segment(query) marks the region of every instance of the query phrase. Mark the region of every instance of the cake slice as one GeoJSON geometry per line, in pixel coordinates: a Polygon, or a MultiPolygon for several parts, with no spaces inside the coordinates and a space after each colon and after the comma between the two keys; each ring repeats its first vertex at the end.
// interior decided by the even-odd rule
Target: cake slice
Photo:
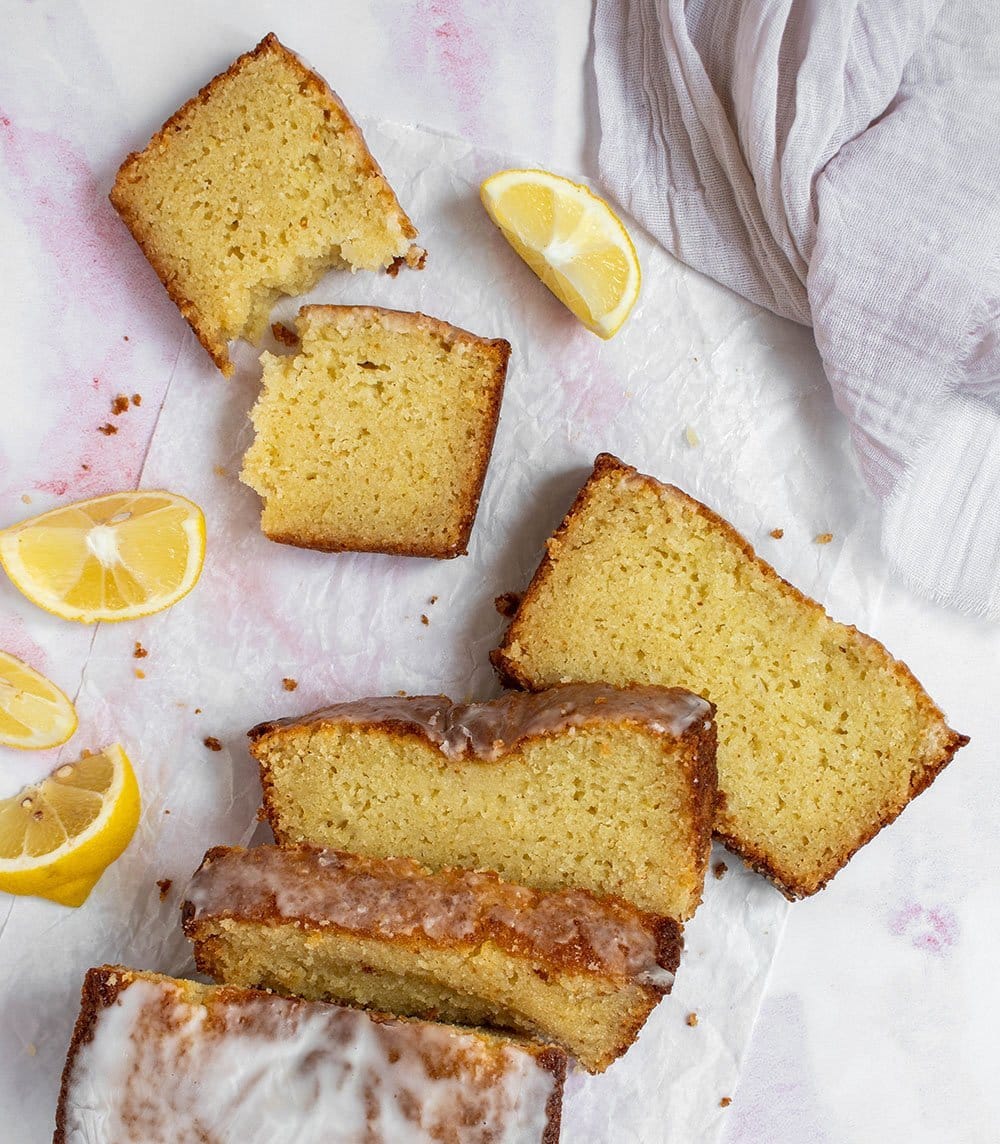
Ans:
{"type": "Polygon", "coordinates": [[[604,679],[618,684],[672,682],[700,692],[717,705],[720,806],[715,828],[721,839],[793,898],[819,891],[855,852],[926,788],[968,738],[949,729],[943,716],[908,669],[875,640],[828,617],[820,606],[782,579],[727,522],[691,497],[603,454],[553,539],[492,661],[508,684],[540,690],[563,680],[604,679]]]}
{"type": "Polygon", "coordinates": [[[565,1059],[560,1050],[484,1031],[402,1020],[250,990],[214,987],[112,965],[89,970],[82,991],[82,1002],[62,1080],[53,1144],[197,1144],[395,1144],[404,1140],[409,1144],[558,1144],[565,1059]]]}
{"type": "Polygon", "coordinates": [[[714,765],[715,732],[711,704],[684,690],[659,687],[618,688],[594,684],[553,688],[537,695],[513,692],[487,703],[455,704],[445,697],[390,697],[337,704],[301,718],[261,724],[250,732],[251,750],[260,765],[266,817],[279,844],[306,841],[371,857],[409,856],[436,871],[449,865],[493,870],[506,880],[545,891],[576,887],[622,898],[643,911],[682,920],[691,916],[700,900],[708,857],[716,793],[714,765]]]}
{"type": "Polygon", "coordinates": [[[562,1046],[592,1072],[601,1072],[630,1047],[652,1009],[671,987],[680,956],[680,927],[672,920],[642,913],[620,899],[600,898],[584,890],[538,891],[504,882],[494,873],[451,868],[434,873],[409,858],[378,859],[302,845],[293,847],[217,848],[210,851],[190,884],[183,910],[185,931],[194,943],[198,970],[225,984],[269,989],[314,1000],[345,1002],[383,1011],[462,1024],[508,1028],[562,1046]]]}
{"type": "Polygon", "coordinates": [[[213,361],[227,376],[233,373],[227,342],[240,336],[254,342],[265,329],[271,305],[282,294],[302,294],[330,267],[370,270],[393,267],[402,262],[422,266],[423,252],[412,244],[416,231],[368,149],[360,131],[335,93],[271,34],[212,81],[168,120],[143,151],[129,155],[121,166],[109,198],[213,361]]]}
{"type": "Polygon", "coordinates": [[[257,435],[245,457],[241,479],[263,497],[262,529],[271,540],[329,551],[366,551],[445,558],[465,554],[494,440],[510,350],[507,341],[485,339],[425,315],[369,307],[311,306],[301,309],[296,325],[302,346],[296,356],[263,355],[263,391],[250,415],[257,435]]]}

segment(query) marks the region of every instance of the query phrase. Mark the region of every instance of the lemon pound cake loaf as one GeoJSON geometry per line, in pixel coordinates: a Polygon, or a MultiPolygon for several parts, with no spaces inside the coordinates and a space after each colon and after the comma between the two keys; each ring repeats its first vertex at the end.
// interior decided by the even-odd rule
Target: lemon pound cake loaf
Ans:
{"type": "Polygon", "coordinates": [[[230,1144],[463,1144],[558,1144],[566,1060],[560,1050],[484,1031],[391,1018],[249,990],[211,986],[113,966],[89,970],[62,1082],[53,1144],[153,1144],[159,1142],[230,1144]]]}
{"type": "Polygon", "coordinates": [[[720,807],[715,828],[721,839],[794,898],[814,893],[931,781],[968,739],[952,731],[910,671],[875,640],[829,618],[820,607],[778,576],[731,526],[699,502],[604,453],[553,539],[493,660],[508,683],[539,689],[566,679],[678,683],[701,693],[717,704],[720,807]]]}
{"type": "Polygon", "coordinates": [[[392,697],[337,704],[303,718],[263,724],[250,732],[251,748],[261,767],[265,814],[279,843],[310,842],[373,857],[407,855],[435,870],[450,866],[490,869],[509,881],[544,890],[574,887],[623,898],[641,910],[682,920],[691,916],[700,900],[709,853],[716,794],[712,705],[687,691],[659,687],[617,688],[598,684],[557,687],[536,695],[513,692],[491,702],[459,705],[444,697],[392,697]]]}
{"type": "Polygon", "coordinates": [[[365,144],[362,134],[335,93],[271,34],[251,52],[242,56],[169,119],[142,152],[129,154],[119,170],[110,199],[215,364],[227,375],[233,372],[227,342],[240,336],[254,342],[265,329],[271,306],[279,295],[304,293],[332,266],[375,271],[405,262],[422,266],[423,252],[411,243],[417,233],[365,144]]]}
{"type": "Polygon", "coordinates": [[[301,309],[297,323],[302,349],[294,356],[263,355],[263,391],[251,415],[257,435],[245,457],[241,479],[264,498],[262,529],[274,541],[330,551],[366,551],[445,558],[465,554],[493,444],[510,350],[507,341],[484,339],[425,315],[365,307],[311,306],[301,309]]]}
{"type": "Polygon", "coordinates": [[[504,882],[495,873],[451,868],[434,873],[409,858],[377,859],[303,845],[293,847],[217,848],[209,852],[189,887],[184,908],[185,931],[194,942],[198,969],[225,984],[269,989],[314,1000],[346,1002],[397,1014],[434,1018],[458,1024],[499,1026],[554,1042],[570,1052],[590,1071],[601,1072],[628,1049],[655,1005],[670,988],[680,955],[680,926],[673,920],[642,913],[620,899],[598,897],[585,890],[540,891],[504,882]]]}

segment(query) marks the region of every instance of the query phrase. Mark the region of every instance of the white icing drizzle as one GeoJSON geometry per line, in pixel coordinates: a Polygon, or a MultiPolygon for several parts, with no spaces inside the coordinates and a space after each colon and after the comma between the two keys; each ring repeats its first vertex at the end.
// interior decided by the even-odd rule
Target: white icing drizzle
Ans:
{"type": "Polygon", "coordinates": [[[644,913],[627,902],[578,889],[542,891],[506,882],[493,872],[447,869],[434,873],[409,858],[373,858],[302,844],[288,847],[218,848],[210,852],[188,888],[187,924],[194,930],[201,920],[226,917],[267,922],[275,918],[393,939],[418,934],[431,944],[464,943],[474,946],[489,939],[516,955],[561,964],[567,968],[629,978],[669,989],[679,953],[679,929],[668,931],[675,924],[644,913]]]}
{"type": "Polygon", "coordinates": [[[360,1144],[429,1144],[446,1140],[461,1144],[539,1144],[547,1123],[546,1105],[558,1082],[528,1051],[513,1044],[496,1047],[460,1030],[426,1023],[376,1022],[360,1011],[237,990],[211,990],[206,1004],[190,1003],[173,982],[137,979],[123,987],[111,1005],[96,1012],[92,1039],[76,1051],[64,1105],[66,1144],[360,1144]]]}
{"type": "Polygon", "coordinates": [[[455,704],[445,696],[395,696],[367,698],[328,706],[305,716],[260,725],[249,733],[256,739],[276,729],[336,722],[366,725],[389,723],[415,728],[451,759],[473,757],[493,762],[515,748],[524,739],[558,733],[596,723],[629,721],[644,725],[654,732],[678,738],[699,722],[703,724],[713,716],[712,704],[685,689],[639,684],[623,688],[601,683],[566,683],[536,693],[511,691],[490,702],[455,704]]]}

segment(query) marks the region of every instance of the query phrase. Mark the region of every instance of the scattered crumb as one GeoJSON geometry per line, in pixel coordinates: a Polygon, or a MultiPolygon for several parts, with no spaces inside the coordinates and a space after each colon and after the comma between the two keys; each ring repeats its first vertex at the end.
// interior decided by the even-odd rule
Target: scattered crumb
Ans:
{"type": "Polygon", "coordinates": [[[194,714],[199,715],[203,712],[201,708],[195,708],[194,710],[194,714]]]}
{"type": "Polygon", "coordinates": [[[134,672],[136,678],[141,680],[146,678],[145,672],[140,669],[136,668],[134,672]]]}
{"type": "Polygon", "coordinates": [[[289,348],[296,348],[299,344],[299,338],[295,331],[286,325],[280,322],[272,323],[271,330],[275,340],[289,348]]]}
{"type": "Polygon", "coordinates": [[[111,407],[112,414],[117,416],[129,409],[130,405],[129,397],[123,394],[119,394],[112,400],[111,407]]]}
{"type": "Polygon", "coordinates": [[[298,685],[296,680],[286,676],[282,681],[283,688],[290,692],[295,691],[298,685]]]}
{"type": "Polygon", "coordinates": [[[728,868],[725,862],[719,861],[714,865],[713,870],[714,877],[718,880],[722,879],[728,868]]]}
{"type": "Polygon", "coordinates": [[[123,340],[127,342],[129,341],[129,339],[128,335],[123,335],[123,340]]]}
{"type": "Polygon", "coordinates": [[[720,1108],[727,1108],[732,1102],[732,1098],[725,1096],[720,1099],[719,1104],[720,1108]]]}
{"type": "Polygon", "coordinates": [[[397,695],[402,697],[407,695],[406,691],[401,689],[397,691],[397,695]]]}
{"type": "Polygon", "coordinates": [[[81,466],[81,470],[86,472],[90,471],[90,467],[89,463],[83,463],[81,466]]]}
{"type": "Polygon", "coordinates": [[[138,659],[144,658],[148,656],[148,652],[139,641],[135,641],[133,656],[138,659]]]}
{"type": "Polygon", "coordinates": [[[497,612],[507,618],[512,618],[520,605],[522,597],[522,593],[512,592],[507,592],[496,597],[494,602],[497,612]]]}
{"type": "Polygon", "coordinates": [[[27,1054],[32,1057],[36,1056],[37,1052],[37,1046],[32,1042],[25,1045],[25,1050],[27,1054]]]}
{"type": "Polygon", "coordinates": [[[429,602],[430,605],[434,605],[438,601],[439,597],[436,595],[430,597],[429,602]]]}
{"type": "Polygon", "coordinates": [[[386,274],[393,278],[397,277],[402,266],[405,265],[405,258],[401,257],[397,257],[393,261],[386,269],[386,274]]]}
{"type": "Polygon", "coordinates": [[[132,405],[137,407],[141,406],[142,400],[141,394],[137,393],[133,393],[131,397],[131,401],[132,405]]]}
{"type": "Polygon", "coordinates": [[[116,434],[118,430],[115,426],[109,423],[106,423],[98,427],[98,431],[106,436],[108,436],[116,434]]]}
{"type": "Polygon", "coordinates": [[[21,499],[24,504],[30,504],[32,499],[29,494],[22,494],[21,499]]]}
{"type": "Polygon", "coordinates": [[[157,880],[156,884],[159,889],[160,900],[164,901],[169,893],[172,886],[172,879],[167,878],[163,879],[157,880]]]}
{"type": "Polygon", "coordinates": [[[689,1027],[693,1027],[697,1026],[698,1022],[698,1017],[696,1012],[689,1012],[686,1018],[686,1023],[689,1027]]]}
{"type": "Polygon", "coordinates": [[[228,476],[227,470],[223,466],[219,465],[213,466],[213,471],[217,476],[224,477],[228,476]]]}
{"type": "Polygon", "coordinates": [[[825,532],[817,535],[814,539],[815,543],[824,545],[830,543],[833,539],[833,534],[829,532],[825,532]]]}
{"type": "Polygon", "coordinates": [[[775,528],[770,531],[771,537],[777,540],[782,539],[784,535],[784,530],[781,528],[775,528]]]}
{"type": "Polygon", "coordinates": [[[424,626],[428,626],[430,621],[426,614],[421,614],[420,618],[421,622],[424,626]]]}
{"type": "Polygon", "coordinates": [[[213,736],[208,736],[203,741],[205,747],[214,752],[220,752],[223,748],[222,744],[219,739],[213,736]]]}
{"type": "Polygon", "coordinates": [[[163,814],[166,815],[170,815],[171,813],[172,812],[168,809],[164,809],[163,814]]]}
{"type": "Polygon", "coordinates": [[[698,446],[700,442],[699,438],[693,426],[689,425],[685,427],[684,435],[688,446],[693,448],[698,446]]]}

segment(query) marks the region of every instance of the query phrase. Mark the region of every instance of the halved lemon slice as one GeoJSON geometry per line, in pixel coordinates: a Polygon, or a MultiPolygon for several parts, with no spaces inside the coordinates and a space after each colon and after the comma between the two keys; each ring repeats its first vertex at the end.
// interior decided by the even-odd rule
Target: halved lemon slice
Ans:
{"type": "Polygon", "coordinates": [[[619,330],[637,299],[642,277],[635,247],[623,224],[608,205],[584,186],[545,171],[512,169],[499,172],[482,182],[481,199],[489,215],[513,247],[549,289],[592,331],[607,340],[619,330]]]}
{"type": "Polygon", "coordinates": [[[205,552],[205,520],[201,509],[191,501],[168,492],[143,490],[103,496],[58,508],[0,532],[0,562],[15,586],[35,604],[65,619],[82,622],[119,621],[149,615],[169,607],[187,594],[199,579],[205,552]]]}
{"type": "Polygon", "coordinates": [[[43,749],[57,746],[68,740],[76,729],[78,721],[74,706],[65,694],[44,676],[20,660],[6,652],[0,650],[0,744],[21,749],[43,749]]]}
{"type": "Polygon", "coordinates": [[[71,907],[82,904],[108,866],[123,853],[135,833],[140,813],[140,795],[133,769],[122,747],[116,743],[97,754],[83,755],[77,762],[61,765],[43,782],[24,788],[17,796],[0,801],[0,890],[15,894],[39,896],[71,907]]]}

